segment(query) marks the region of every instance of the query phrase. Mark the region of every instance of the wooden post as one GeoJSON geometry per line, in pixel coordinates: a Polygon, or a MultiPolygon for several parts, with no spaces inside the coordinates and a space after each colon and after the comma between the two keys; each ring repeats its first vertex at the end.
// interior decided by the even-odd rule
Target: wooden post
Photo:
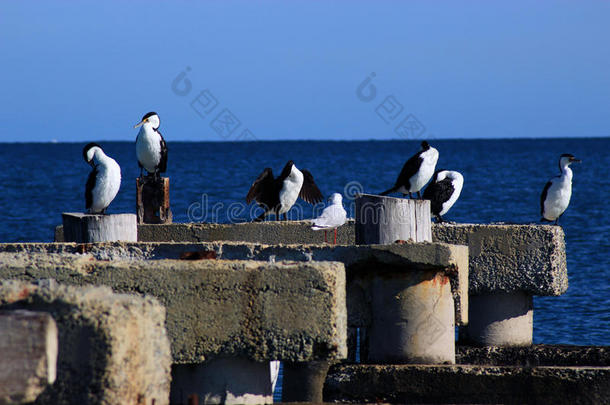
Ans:
{"type": "Polygon", "coordinates": [[[152,175],[136,179],[136,189],[137,187],[136,204],[137,220],[138,224],[146,223],[149,224],[167,224],[172,223],[172,213],[170,208],[169,189],[169,178],[165,177],[156,180],[152,175]]]}
{"type": "Polygon", "coordinates": [[[116,241],[137,241],[137,222],[135,214],[94,215],[79,213],[62,213],[63,220],[64,240],[66,242],[86,243],[116,241]]]}
{"type": "Polygon", "coordinates": [[[58,331],[55,321],[48,313],[23,310],[16,310],[12,311],[0,311],[0,402],[4,403],[8,398],[8,404],[29,403],[35,401],[39,394],[46,389],[48,384],[54,383],[56,376],[58,349],[58,331]]]}
{"type": "Polygon", "coordinates": [[[355,234],[356,244],[391,244],[399,240],[418,242],[432,242],[430,200],[419,200],[362,194],[356,198],[355,227],[355,234]]]}

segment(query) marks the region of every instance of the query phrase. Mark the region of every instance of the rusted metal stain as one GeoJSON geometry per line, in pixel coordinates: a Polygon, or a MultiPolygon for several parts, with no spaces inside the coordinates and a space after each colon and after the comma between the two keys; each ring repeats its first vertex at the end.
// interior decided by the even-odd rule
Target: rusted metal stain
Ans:
{"type": "Polygon", "coordinates": [[[29,296],[30,292],[28,288],[23,288],[18,295],[18,298],[19,300],[24,299],[29,296]]]}

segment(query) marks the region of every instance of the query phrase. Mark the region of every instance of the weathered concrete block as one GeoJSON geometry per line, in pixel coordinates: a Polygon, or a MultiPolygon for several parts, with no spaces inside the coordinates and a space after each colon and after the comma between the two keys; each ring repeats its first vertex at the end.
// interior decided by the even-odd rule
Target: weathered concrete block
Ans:
{"type": "MultiPolygon", "coordinates": [[[[194,242],[217,241],[228,241],[270,244],[320,244],[324,241],[322,233],[311,230],[311,221],[266,221],[266,222],[230,224],[202,223],[145,224],[138,225],[138,240],[148,242],[194,242]]],[[[337,244],[354,244],[354,223],[353,219],[338,228],[337,244]]],[[[63,226],[56,226],[54,237],[55,242],[65,242],[63,226]]]]}
{"type": "Polygon", "coordinates": [[[464,246],[458,246],[441,243],[413,243],[386,245],[341,246],[321,245],[270,245],[234,242],[204,242],[200,243],[156,242],[77,244],[69,243],[30,243],[0,244],[0,253],[21,253],[34,254],[38,253],[61,254],[79,258],[87,256],[74,256],[75,253],[87,253],[97,260],[145,260],[178,259],[183,253],[201,251],[214,251],[217,257],[224,260],[295,261],[335,261],[344,263],[348,280],[348,303],[350,324],[359,327],[370,323],[370,317],[364,308],[365,298],[359,296],[358,290],[362,288],[362,281],[352,282],[357,276],[373,275],[380,267],[408,268],[412,270],[423,270],[446,269],[450,278],[455,307],[455,319],[458,326],[468,323],[468,249],[464,246]]]}
{"type": "Polygon", "coordinates": [[[0,404],[16,404],[33,402],[44,389],[55,381],[56,375],[58,344],[58,336],[57,327],[52,317],[44,312],[35,312],[23,310],[16,310],[12,311],[0,311],[0,404]]]}
{"type": "Polygon", "coordinates": [[[426,365],[335,365],[329,371],[324,390],[324,402],[359,403],[499,403],[514,404],[533,403],[556,404],[607,404],[610,397],[610,367],[536,367],[449,365],[430,366],[426,365]]]}
{"type": "MultiPolygon", "coordinates": [[[[543,225],[432,224],[432,241],[437,242],[469,246],[470,293],[474,295],[498,291],[506,292],[525,291],[531,295],[556,296],[563,294],[567,290],[568,284],[564,235],[561,227],[543,225]]],[[[239,241],[266,244],[318,244],[323,242],[319,234],[311,230],[309,221],[274,222],[234,224],[196,224],[140,225],[138,229],[138,241],[162,242],[167,241],[186,242],[239,241]]],[[[346,224],[339,228],[338,244],[355,244],[354,220],[349,220],[346,224]]],[[[55,234],[56,241],[63,241],[62,228],[58,227],[55,234]]]]}
{"type": "Polygon", "coordinates": [[[342,263],[317,262],[281,263],[209,260],[201,261],[167,260],[145,261],[139,260],[99,261],[88,255],[0,253],[0,278],[29,280],[43,278],[53,278],[62,283],[81,285],[107,285],[117,292],[129,292],[150,295],[158,298],[167,309],[166,325],[171,342],[174,363],[199,363],[218,356],[235,356],[261,362],[271,360],[304,361],[346,358],[346,324],[345,271],[342,263]]]}
{"type": "MultiPolygon", "coordinates": [[[[47,312],[55,319],[59,333],[59,350],[57,380],[38,397],[37,404],[72,404],[77,403],[118,404],[126,403],[151,405],[168,404],[169,396],[171,359],[169,344],[164,327],[165,309],[154,299],[122,294],[114,294],[109,288],[97,287],[76,288],[60,285],[52,280],[44,280],[34,284],[15,281],[1,280],[0,285],[0,309],[24,309],[47,312]]],[[[37,259],[25,259],[28,264],[23,270],[38,272],[37,259]]],[[[76,275],[71,272],[68,277],[76,275]]]]}
{"type": "Polygon", "coordinates": [[[511,366],[536,367],[540,366],[563,367],[601,367],[610,368],[610,346],[587,346],[565,345],[550,345],[541,344],[524,347],[481,347],[457,345],[456,359],[459,364],[511,366]]]}
{"type": "Polygon", "coordinates": [[[499,225],[447,224],[433,226],[433,237],[435,241],[465,245],[469,247],[470,282],[469,287],[471,295],[501,292],[509,293],[522,291],[531,295],[556,296],[563,294],[568,287],[564,234],[561,227],[546,225],[499,225]]]}

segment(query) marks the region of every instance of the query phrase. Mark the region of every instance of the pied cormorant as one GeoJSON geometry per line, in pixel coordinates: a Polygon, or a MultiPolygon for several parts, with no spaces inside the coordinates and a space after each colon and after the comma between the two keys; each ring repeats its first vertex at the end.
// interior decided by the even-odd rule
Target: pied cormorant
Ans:
{"type": "Polygon", "coordinates": [[[119,190],[121,183],[121,171],[120,167],[116,161],[105,154],[100,145],[93,143],[88,143],[83,150],[83,157],[87,163],[91,165],[93,169],[90,173],[86,184],[85,199],[87,212],[91,214],[105,214],[107,208],[116,196],[119,190]]]}
{"type": "Polygon", "coordinates": [[[570,201],[572,190],[572,180],[573,174],[569,166],[572,163],[581,161],[570,154],[561,154],[559,162],[560,175],[551,178],[546,184],[542,192],[540,201],[541,209],[541,221],[554,222],[557,226],[559,217],[564,213],[568,206],[570,201]]]}
{"type": "Polygon", "coordinates": [[[286,221],[286,212],[289,211],[299,197],[311,204],[317,203],[323,201],[323,196],[314,181],[313,177],[309,171],[305,170],[300,170],[295,166],[293,161],[289,160],[286,164],[280,175],[275,179],[271,168],[265,168],[252,185],[246,197],[247,204],[255,200],[265,211],[254,221],[259,221],[263,220],[265,216],[271,213],[275,214],[277,219],[283,214],[286,221]]]}
{"type": "Polygon", "coordinates": [[[425,140],[421,144],[421,150],[410,158],[405,163],[393,187],[381,193],[381,195],[386,195],[395,192],[399,192],[412,198],[411,194],[417,192],[419,198],[421,198],[420,191],[430,179],[434,173],[439,154],[437,150],[429,145],[425,140]]]}
{"type": "Polygon", "coordinates": [[[462,174],[456,171],[443,170],[439,170],[434,173],[433,181],[428,185],[423,194],[423,198],[431,201],[431,212],[436,218],[439,223],[443,223],[442,215],[445,215],[458,199],[462,190],[464,180],[462,174]]]}
{"type": "Polygon", "coordinates": [[[150,112],[144,115],[142,119],[134,128],[141,126],[136,139],[136,151],[138,163],[140,170],[140,177],[142,177],[142,169],[145,169],[149,175],[154,175],[155,178],[159,178],[161,173],[165,172],[167,168],[168,152],[167,146],[165,141],[159,130],[160,122],[159,116],[154,112],[150,112]]]}

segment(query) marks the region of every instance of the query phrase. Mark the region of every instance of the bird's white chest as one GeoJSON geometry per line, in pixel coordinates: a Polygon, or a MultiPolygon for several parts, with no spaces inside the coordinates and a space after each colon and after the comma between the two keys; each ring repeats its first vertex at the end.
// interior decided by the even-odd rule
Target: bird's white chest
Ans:
{"type": "Polygon", "coordinates": [[[91,212],[98,212],[106,208],[116,196],[120,188],[121,182],[121,173],[119,165],[114,159],[106,158],[103,164],[99,164],[97,167],[97,171],[95,187],[92,190],[92,201],[91,212]]]}
{"type": "Polygon", "coordinates": [[[421,165],[419,169],[410,179],[410,190],[407,190],[407,192],[415,192],[419,191],[426,185],[433,175],[435,171],[436,164],[438,160],[438,153],[435,148],[431,148],[424,153],[423,152],[421,156],[423,160],[421,165]]]}
{"type": "Polygon", "coordinates": [[[280,207],[279,214],[283,214],[290,210],[296,201],[299,195],[301,188],[303,184],[303,175],[301,171],[297,169],[293,166],[291,173],[283,182],[279,197],[280,203],[280,207]]]}
{"type": "Polygon", "coordinates": [[[571,198],[572,190],[572,185],[571,176],[563,176],[554,180],[548,190],[546,199],[544,203],[544,217],[549,220],[554,220],[561,216],[568,206],[571,198]]]}
{"type": "Polygon", "coordinates": [[[161,160],[161,137],[157,132],[147,126],[141,128],[136,140],[136,148],[137,158],[140,163],[149,173],[153,173],[161,160]]]}

